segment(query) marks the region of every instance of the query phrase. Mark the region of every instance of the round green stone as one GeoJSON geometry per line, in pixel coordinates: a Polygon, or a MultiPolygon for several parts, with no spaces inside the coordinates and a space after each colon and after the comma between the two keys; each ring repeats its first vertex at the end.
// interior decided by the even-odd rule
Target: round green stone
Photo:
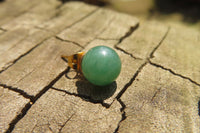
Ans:
{"type": "Polygon", "coordinates": [[[121,61],[117,53],[112,49],[106,46],[98,46],[89,50],[84,56],[82,60],[81,66],[83,74],[87,80],[91,82],[92,84],[100,86],[104,86],[109,84],[113,82],[117,78],[120,73],[121,69],[121,61]]]}

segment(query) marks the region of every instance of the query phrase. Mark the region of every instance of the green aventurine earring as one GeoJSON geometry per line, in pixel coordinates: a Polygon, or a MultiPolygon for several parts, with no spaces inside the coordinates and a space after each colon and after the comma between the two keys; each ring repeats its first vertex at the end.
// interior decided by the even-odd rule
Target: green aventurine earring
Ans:
{"type": "Polygon", "coordinates": [[[80,52],[74,55],[70,56],[62,56],[63,58],[67,58],[69,66],[74,69],[83,74],[84,77],[90,82],[95,85],[100,86],[104,86],[108,85],[114,81],[115,81],[118,76],[119,76],[121,69],[121,61],[117,53],[112,49],[106,46],[96,46],[91,49],[85,54],[82,52],[80,52]]]}

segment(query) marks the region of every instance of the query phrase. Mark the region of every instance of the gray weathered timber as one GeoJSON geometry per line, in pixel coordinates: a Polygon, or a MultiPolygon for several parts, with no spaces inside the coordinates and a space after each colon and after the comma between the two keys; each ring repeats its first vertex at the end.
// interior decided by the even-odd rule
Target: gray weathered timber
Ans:
{"type": "Polygon", "coordinates": [[[20,60],[7,70],[1,73],[0,76],[0,83],[3,84],[19,88],[24,91],[30,95],[36,95],[46,86],[53,80],[62,72],[67,68],[67,64],[61,59],[61,55],[66,53],[70,55],[75,53],[79,51],[80,47],[68,42],[64,42],[59,40],[55,38],[50,38],[50,39],[41,44],[38,48],[34,50],[29,54],[20,60]]]}
{"type": "Polygon", "coordinates": [[[5,2],[1,2],[0,5],[0,26],[5,23],[13,19],[17,16],[22,14],[38,4],[39,0],[30,0],[32,1],[26,0],[19,0],[11,1],[13,0],[8,0],[5,2]]]}
{"type": "Polygon", "coordinates": [[[110,11],[107,13],[111,15],[113,14],[114,16],[108,26],[98,37],[98,38],[103,39],[117,39],[115,40],[121,39],[121,37],[130,32],[134,31],[134,29],[136,29],[139,24],[139,20],[135,17],[121,13],[117,12],[110,11]]]}
{"type": "Polygon", "coordinates": [[[189,81],[178,76],[176,76],[167,71],[161,69],[150,65],[146,65],[143,69],[135,81],[124,94],[121,99],[126,106],[125,110],[127,118],[120,124],[119,132],[157,132],[161,133],[168,132],[192,132],[196,133],[200,132],[200,119],[198,113],[198,102],[200,94],[200,86],[195,85],[189,81]]]}
{"type": "Polygon", "coordinates": [[[26,104],[31,100],[27,99],[26,99],[21,95],[6,88],[0,87],[0,118],[0,131],[1,133],[5,132],[8,128],[10,123],[17,115],[21,113],[21,111],[26,104]]]}
{"type": "Polygon", "coordinates": [[[61,6],[60,6],[59,10],[58,10],[56,15],[50,19],[38,25],[37,27],[54,33],[57,34],[57,33],[67,29],[69,26],[70,28],[77,23],[82,21],[86,18],[87,18],[98,10],[99,9],[95,6],[87,5],[83,3],[79,2],[68,2],[68,3],[61,6]]]}
{"type": "Polygon", "coordinates": [[[157,50],[154,55],[155,56],[152,60],[152,62],[171,70],[174,72],[183,76],[190,79],[200,85],[200,59],[199,61],[200,53],[200,32],[197,30],[186,27],[186,26],[177,25],[170,29],[170,30],[168,35],[161,46],[157,50]]]}
{"type": "Polygon", "coordinates": [[[89,132],[108,133],[117,132],[121,133],[132,132],[190,132],[199,133],[200,121],[200,101],[199,60],[198,60],[200,48],[198,43],[200,38],[200,32],[196,29],[192,29],[186,26],[180,24],[168,26],[158,21],[142,21],[139,25],[139,20],[132,16],[80,2],[69,2],[63,3],[57,0],[14,0],[6,0],[0,3],[0,115],[0,124],[1,132],[17,132],[22,133],[33,132],[37,133],[46,132],[51,132],[55,133],[60,132],[89,132]],[[77,73],[73,70],[68,68],[67,62],[61,59],[61,55],[71,55],[81,51],[87,52],[90,48],[99,45],[105,45],[114,49],[120,56],[122,63],[122,70],[117,80],[107,87],[99,87],[91,85],[82,75],[73,78],[77,73]]]}
{"type": "Polygon", "coordinates": [[[36,46],[41,43],[41,41],[52,35],[52,34],[46,31],[34,28],[30,29],[24,28],[18,28],[10,31],[8,31],[1,36],[0,37],[0,70],[3,70],[7,68],[11,65],[19,58],[25,54],[30,50],[36,46]]]}
{"type": "Polygon", "coordinates": [[[117,40],[119,39],[128,32],[131,27],[136,27],[138,23],[138,20],[135,18],[130,19],[130,16],[122,14],[120,16],[118,13],[114,12],[111,10],[99,9],[99,10],[90,16],[86,19],[78,23],[72,27],[68,29],[65,30],[59,34],[58,33],[58,37],[64,40],[75,42],[82,46],[85,46],[95,38],[111,39],[115,39],[117,40]],[[126,23],[121,19],[126,19],[126,22],[128,23],[126,23]],[[120,17],[121,21],[117,21],[120,17]]]}
{"type": "Polygon", "coordinates": [[[38,0],[38,5],[30,9],[26,12],[19,16],[12,19],[14,20],[10,21],[9,21],[0,27],[4,28],[2,29],[11,30],[17,28],[30,28],[36,26],[37,26],[43,22],[48,20],[55,16],[59,12],[59,8],[56,8],[62,5],[63,4],[59,1],[52,0],[48,0],[48,5],[46,0],[44,0],[40,2],[38,0]]]}
{"type": "MultiPolygon", "coordinates": [[[[75,132],[73,133],[86,132],[108,132],[106,133],[114,132],[117,127],[118,123],[121,119],[120,108],[121,108],[120,104],[116,101],[108,110],[100,104],[94,104],[84,100],[79,97],[69,95],[63,92],[51,89],[45,93],[32,107],[27,114],[16,126],[13,133],[30,132],[57,132],[70,133],[75,132]]],[[[73,85],[70,86],[73,87],[73,85]]]]}
{"type": "Polygon", "coordinates": [[[140,28],[139,28],[129,37],[121,43],[118,46],[118,48],[122,49],[132,55],[138,58],[142,58],[144,59],[148,57],[149,57],[150,54],[156,47],[161,41],[167,32],[168,30],[168,26],[165,25],[156,21],[151,21],[147,22],[144,22],[140,24],[140,28]]]}
{"type": "MultiPolygon", "coordinates": [[[[40,17],[36,17],[33,21],[30,17],[32,16],[23,15],[13,21],[12,21],[6,25],[5,26],[8,30],[4,35],[0,36],[0,71],[5,69],[11,65],[19,58],[25,54],[30,50],[35,47],[43,41],[51,36],[53,36],[57,33],[70,26],[83,18],[92,12],[96,9],[96,7],[85,5],[85,7],[83,3],[70,3],[58,8],[56,8],[55,12],[57,12],[57,16],[51,18],[47,21],[43,22],[41,21],[40,17]],[[37,23],[41,22],[40,24],[37,23]],[[23,24],[26,23],[26,25],[23,24]],[[11,26],[10,28],[8,27],[11,26]]],[[[41,17],[52,8],[51,4],[45,11],[46,12],[40,10],[36,10],[37,8],[33,10],[36,15],[40,16],[41,11],[42,12],[42,16],[41,17]]]]}

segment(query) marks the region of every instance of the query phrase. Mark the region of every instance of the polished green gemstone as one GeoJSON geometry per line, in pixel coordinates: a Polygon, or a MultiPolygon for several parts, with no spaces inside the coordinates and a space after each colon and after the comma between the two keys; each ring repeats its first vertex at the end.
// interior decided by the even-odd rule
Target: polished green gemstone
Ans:
{"type": "Polygon", "coordinates": [[[83,74],[87,80],[91,82],[92,84],[100,86],[104,86],[109,84],[113,82],[117,78],[120,73],[121,69],[121,61],[117,53],[112,49],[106,46],[98,46],[89,50],[84,56],[82,60],[81,66],[83,74]]]}

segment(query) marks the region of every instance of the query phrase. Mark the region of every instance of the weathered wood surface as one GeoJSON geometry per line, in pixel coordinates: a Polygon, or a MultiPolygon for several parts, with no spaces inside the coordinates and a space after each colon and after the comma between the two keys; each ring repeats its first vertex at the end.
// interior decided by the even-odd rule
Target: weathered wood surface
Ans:
{"type": "Polygon", "coordinates": [[[15,117],[21,113],[21,111],[28,102],[30,102],[30,100],[15,92],[6,88],[0,87],[0,106],[1,110],[0,117],[0,124],[1,132],[2,132],[9,128],[9,124],[15,117]]]}
{"type": "Polygon", "coordinates": [[[71,132],[149,132],[191,132],[200,133],[200,63],[198,59],[200,47],[199,43],[200,39],[200,31],[180,25],[175,25],[170,27],[156,21],[141,22],[140,26],[137,18],[110,10],[89,5],[79,2],[70,2],[62,3],[56,0],[46,0],[42,1],[36,0],[21,0],[15,1],[7,0],[4,2],[0,3],[0,112],[0,132],[71,132]],[[70,55],[80,51],[86,51],[93,47],[100,45],[106,45],[116,50],[120,57],[122,62],[122,70],[120,75],[116,81],[109,86],[101,88],[93,86],[87,80],[80,78],[70,79],[66,76],[73,76],[74,72],[68,69],[68,64],[59,57],[63,54],[70,55]]]}

